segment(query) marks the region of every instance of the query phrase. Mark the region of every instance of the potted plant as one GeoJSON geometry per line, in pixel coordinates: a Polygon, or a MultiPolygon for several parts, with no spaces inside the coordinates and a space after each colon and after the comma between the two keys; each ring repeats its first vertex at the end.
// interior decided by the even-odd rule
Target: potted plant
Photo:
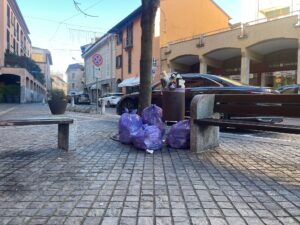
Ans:
{"type": "Polygon", "coordinates": [[[48,103],[51,113],[56,115],[59,114],[64,114],[66,110],[67,104],[67,99],[65,94],[63,90],[59,89],[53,89],[49,91],[49,96],[48,103]]]}

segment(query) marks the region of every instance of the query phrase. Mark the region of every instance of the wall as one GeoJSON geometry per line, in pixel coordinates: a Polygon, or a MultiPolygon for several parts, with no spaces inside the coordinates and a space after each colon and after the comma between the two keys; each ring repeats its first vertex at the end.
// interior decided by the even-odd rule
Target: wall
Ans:
{"type": "Polygon", "coordinates": [[[77,68],[78,69],[71,69],[66,72],[67,74],[68,80],[67,85],[68,83],[68,94],[73,91],[76,92],[83,92],[83,83],[82,85],[83,77],[83,71],[81,69],[77,68]],[[75,87],[73,89],[72,87],[72,83],[74,83],[75,87]],[[74,79],[72,75],[72,74],[74,74],[74,79]]]}
{"type": "Polygon", "coordinates": [[[182,39],[187,38],[207,32],[228,27],[229,18],[213,1],[209,0],[165,0],[160,3],[161,10],[160,15],[161,28],[160,29],[160,41],[161,47],[167,46],[167,43],[182,39]]]}
{"type": "Polygon", "coordinates": [[[101,43],[96,43],[92,50],[89,51],[84,57],[85,62],[86,80],[87,85],[91,84],[96,82],[96,78],[99,78],[99,81],[103,81],[113,79],[115,79],[115,48],[116,48],[115,44],[115,40],[113,35],[109,35],[105,37],[101,43]],[[93,61],[92,60],[92,56],[95,54],[99,54],[103,57],[103,61],[102,65],[98,67],[94,65],[93,61]]]}
{"type": "MultiPolygon", "coordinates": [[[[141,18],[139,17],[133,21],[133,47],[131,48],[132,54],[132,68],[131,73],[128,73],[128,50],[124,49],[125,47],[127,33],[126,32],[126,26],[123,30],[123,35],[122,39],[123,41],[123,45],[121,44],[116,46],[116,56],[121,55],[123,55],[123,59],[122,68],[116,69],[116,80],[121,79],[119,80],[123,80],[134,77],[139,77],[140,75],[140,68],[141,46],[141,18]]],[[[159,37],[154,37],[153,40],[153,57],[157,62],[157,66],[155,76],[155,80],[159,80],[160,78],[160,44],[159,37]]]]}
{"type": "Polygon", "coordinates": [[[49,50],[46,49],[42,49],[34,47],[32,49],[32,58],[39,66],[41,70],[41,71],[44,75],[45,79],[45,83],[47,90],[51,89],[51,84],[50,69],[50,65],[52,65],[52,64],[48,55],[50,55],[50,54],[49,50]]]}

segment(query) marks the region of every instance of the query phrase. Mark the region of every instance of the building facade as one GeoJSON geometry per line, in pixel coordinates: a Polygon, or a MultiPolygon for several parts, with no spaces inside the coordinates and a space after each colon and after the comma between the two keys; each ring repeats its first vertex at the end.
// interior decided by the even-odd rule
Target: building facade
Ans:
{"type": "Polygon", "coordinates": [[[31,58],[38,64],[40,68],[42,73],[44,74],[45,82],[46,89],[49,90],[51,89],[51,82],[50,67],[52,64],[52,58],[50,50],[38,48],[36,47],[32,47],[32,54],[31,58]]]}
{"type": "Polygon", "coordinates": [[[175,71],[186,73],[194,72],[209,73],[226,76],[251,85],[275,87],[288,84],[300,83],[300,38],[299,15],[289,14],[268,20],[258,20],[243,24],[221,32],[218,31],[174,43],[167,47],[162,48],[161,53],[163,70],[170,72],[175,71]]]}
{"type": "Polygon", "coordinates": [[[41,101],[45,96],[46,91],[45,87],[36,77],[33,71],[20,65],[25,58],[24,56],[31,59],[31,41],[29,37],[29,30],[24,19],[16,1],[17,0],[0,0],[0,74],[0,102],[11,102],[20,103],[41,101]],[[19,57],[23,57],[21,61],[19,57]]]}
{"type": "Polygon", "coordinates": [[[161,47],[165,47],[170,43],[175,42],[201,34],[214,30],[223,29],[229,27],[229,22],[230,18],[228,14],[221,9],[213,0],[184,0],[186,1],[178,0],[165,0],[160,2],[160,43],[161,47]]]}
{"type": "MultiPolygon", "coordinates": [[[[116,82],[119,87],[128,81],[132,80],[136,80],[136,86],[128,86],[123,88],[119,88],[119,91],[129,93],[137,90],[139,82],[140,72],[141,43],[141,7],[138,8],[128,16],[121,21],[108,32],[116,35],[116,46],[115,50],[116,60],[116,82]]],[[[155,34],[153,40],[153,56],[152,69],[153,83],[159,81],[160,77],[160,62],[159,23],[159,15],[158,13],[155,22],[155,34]]]]}
{"type": "Polygon", "coordinates": [[[93,102],[96,102],[100,96],[110,92],[116,92],[116,60],[115,49],[116,43],[116,39],[114,34],[107,33],[96,41],[96,42],[87,49],[85,51],[82,55],[84,59],[85,71],[85,78],[86,86],[88,90],[90,97],[93,102]]]}
{"type": "Polygon", "coordinates": [[[85,85],[84,70],[84,66],[81,64],[78,63],[74,64],[70,64],[68,67],[66,72],[67,76],[67,83],[68,87],[67,91],[68,95],[73,95],[80,94],[84,92],[85,85]]]}
{"type": "Polygon", "coordinates": [[[65,95],[67,95],[68,87],[68,86],[67,82],[64,81],[62,77],[64,75],[60,74],[51,74],[51,79],[52,85],[51,83],[52,89],[59,89],[64,91],[65,95]]]}

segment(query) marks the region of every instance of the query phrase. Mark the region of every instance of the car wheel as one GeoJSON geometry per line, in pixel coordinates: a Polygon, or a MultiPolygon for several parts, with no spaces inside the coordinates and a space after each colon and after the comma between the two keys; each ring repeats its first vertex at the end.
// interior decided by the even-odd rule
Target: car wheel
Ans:
{"type": "Polygon", "coordinates": [[[137,109],[137,107],[133,100],[129,99],[127,99],[123,101],[121,107],[121,112],[123,113],[125,112],[125,108],[126,108],[130,111],[135,110],[133,109],[137,109]]]}
{"type": "Polygon", "coordinates": [[[107,107],[111,107],[111,105],[109,101],[107,103],[107,107]]]}

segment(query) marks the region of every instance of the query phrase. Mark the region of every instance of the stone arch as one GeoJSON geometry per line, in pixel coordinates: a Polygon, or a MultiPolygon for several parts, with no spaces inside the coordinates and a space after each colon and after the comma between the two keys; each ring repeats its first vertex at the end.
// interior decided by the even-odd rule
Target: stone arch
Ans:
{"type": "Polygon", "coordinates": [[[171,71],[175,71],[181,73],[198,73],[199,71],[200,62],[199,57],[198,55],[190,54],[185,54],[187,55],[183,55],[177,56],[177,57],[170,60],[170,63],[171,71]]]}

